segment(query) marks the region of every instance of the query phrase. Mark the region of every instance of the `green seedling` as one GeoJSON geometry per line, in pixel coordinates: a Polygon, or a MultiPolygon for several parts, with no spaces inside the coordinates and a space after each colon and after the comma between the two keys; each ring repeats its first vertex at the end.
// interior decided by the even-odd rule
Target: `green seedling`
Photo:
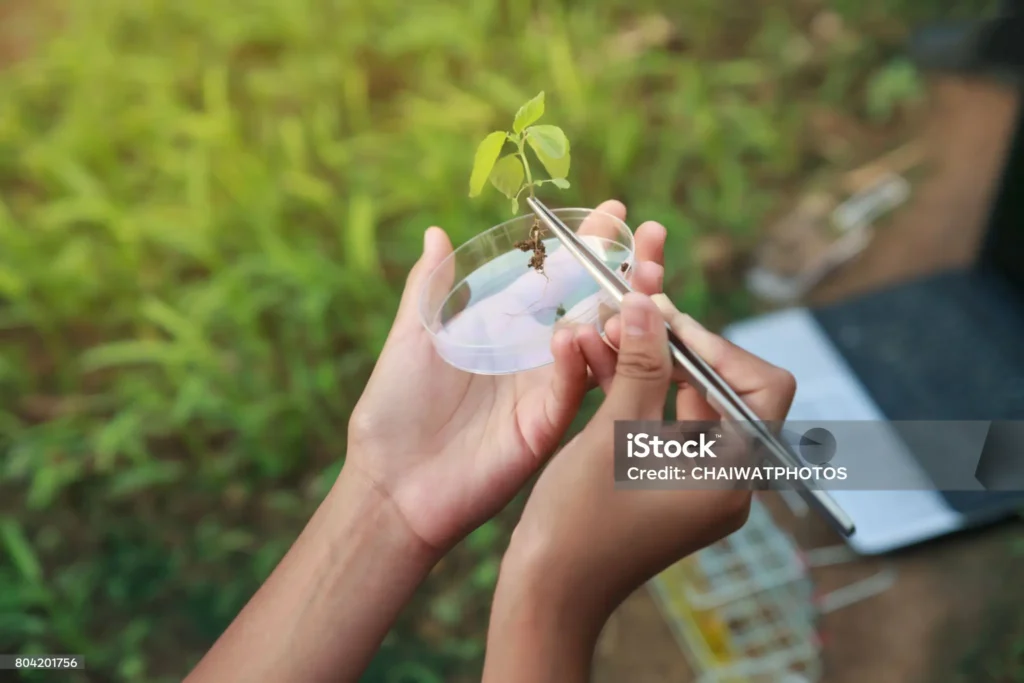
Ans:
{"type": "MultiPolygon", "coordinates": [[[[536,189],[548,183],[560,189],[568,189],[571,183],[566,179],[570,165],[570,144],[563,130],[554,125],[535,125],[545,112],[545,96],[543,91],[521,107],[515,115],[511,131],[496,131],[489,134],[477,147],[470,183],[470,197],[476,197],[482,192],[488,182],[510,200],[513,215],[519,212],[519,199],[525,191],[534,198],[536,189]],[[537,178],[532,171],[526,150],[528,146],[549,176],[549,178],[537,178]],[[502,157],[502,152],[510,142],[515,149],[502,157]]],[[[528,266],[543,274],[546,255],[539,222],[535,219],[528,239],[517,241],[514,246],[522,251],[533,252],[528,266]]]]}

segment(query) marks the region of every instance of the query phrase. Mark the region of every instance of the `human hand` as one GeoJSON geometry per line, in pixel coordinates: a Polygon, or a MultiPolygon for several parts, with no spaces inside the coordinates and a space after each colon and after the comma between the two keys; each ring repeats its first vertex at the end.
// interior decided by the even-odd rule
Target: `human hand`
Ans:
{"type": "MultiPolygon", "coordinates": [[[[547,459],[561,441],[587,390],[597,382],[590,377],[583,353],[571,330],[563,330],[552,339],[553,365],[514,375],[493,376],[473,375],[449,366],[436,352],[429,333],[423,327],[418,310],[421,293],[431,272],[452,252],[452,245],[442,230],[432,227],[425,235],[424,253],[408,277],[396,320],[368,384],[351,417],[349,428],[349,450],[342,477],[357,477],[382,493],[417,537],[435,554],[443,553],[467,533],[503,508],[547,459]]],[[[644,224],[635,231],[636,259],[652,263],[661,262],[665,233],[658,224],[644,224]]],[[[608,201],[596,208],[624,220],[627,211],[620,202],[608,201]]]]}
{"type": "MultiPolygon", "coordinates": [[[[675,309],[663,294],[652,297],[637,293],[626,296],[618,322],[609,324],[608,339],[620,348],[618,354],[587,331],[578,340],[599,382],[607,388],[607,398],[585,429],[552,460],[533,490],[504,559],[493,608],[485,681],[502,680],[513,665],[518,677],[533,680],[586,680],[594,643],[607,617],[625,597],[670,564],[738,529],[748,517],[751,493],[745,490],[623,490],[614,488],[613,424],[619,420],[661,420],[673,373],[664,322],[667,318],[674,332],[721,375],[763,420],[783,420],[796,390],[791,374],[756,357],[707,330],[675,309]],[[560,653],[548,652],[556,642],[560,653]]],[[[719,416],[694,388],[683,384],[676,393],[676,417],[680,420],[718,420],[719,416]]]]}
{"type": "MultiPolygon", "coordinates": [[[[585,391],[599,380],[589,376],[583,353],[569,328],[553,338],[554,366],[514,376],[476,376],[454,369],[439,357],[418,315],[419,298],[432,270],[452,252],[445,233],[433,227],[425,236],[424,254],[410,274],[394,326],[372,376],[350,421],[347,461],[334,486],[281,562],[189,677],[188,681],[357,681],[397,617],[440,554],[506,504],[557,445],[576,412],[585,391]]],[[[659,225],[645,225],[635,231],[636,258],[659,262],[665,235],[659,225]]],[[[597,208],[624,219],[626,210],[619,202],[608,202],[597,208]]]]}

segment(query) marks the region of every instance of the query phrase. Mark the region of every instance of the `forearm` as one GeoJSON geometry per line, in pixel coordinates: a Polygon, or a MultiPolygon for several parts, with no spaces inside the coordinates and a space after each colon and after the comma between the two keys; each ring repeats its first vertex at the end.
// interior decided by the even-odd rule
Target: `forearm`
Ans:
{"type": "Polygon", "coordinates": [[[527,680],[538,683],[582,683],[590,680],[592,661],[598,637],[610,612],[607,600],[599,596],[578,595],[574,587],[563,585],[556,571],[547,571],[540,563],[505,563],[496,589],[489,629],[483,683],[498,683],[527,680]]]}
{"type": "Polygon", "coordinates": [[[186,683],[258,682],[309,683],[356,681],[373,656],[393,622],[433,564],[435,555],[412,535],[389,501],[351,472],[345,470],[281,563],[187,679],[186,683]]]}

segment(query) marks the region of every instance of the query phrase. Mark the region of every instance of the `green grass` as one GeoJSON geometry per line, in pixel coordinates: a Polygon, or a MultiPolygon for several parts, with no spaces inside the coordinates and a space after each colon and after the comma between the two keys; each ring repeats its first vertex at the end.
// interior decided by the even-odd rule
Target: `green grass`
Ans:
{"type": "MultiPolygon", "coordinates": [[[[628,202],[633,223],[655,218],[669,227],[670,289],[680,305],[698,316],[729,317],[744,304],[734,291],[716,292],[694,267],[693,246],[701,235],[724,230],[748,246],[767,211],[800,180],[825,162],[808,148],[804,130],[812,106],[838,106],[866,125],[899,125],[901,97],[915,88],[913,75],[890,61],[904,25],[891,2],[850,3],[847,37],[824,45],[807,38],[813,3],[609,0],[587,2],[242,0],[98,0],[58,4],[51,38],[36,42],[29,58],[0,70],[0,521],[0,652],[79,652],[89,660],[91,680],[174,680],[206,649],[282,555],[339,469],[345,454],[346,420],[387,333],[404,275],[429,224],[445,226],[457,244],[506,217],[507,201],[466,198],[474,144],[540,89],[548,92],[548,110],[573,141],[573,188],[558,197],[566,205],[593,205],[612,196],[628,202]],[[629,30],[659,11],[679,30],[668,43],[628,48],[629,30]]],[[[489,593],[510,521],[507,517],[481,530],[438,569],[373,666],[369,680],[435,681],[478,666],[489,593]]]]}

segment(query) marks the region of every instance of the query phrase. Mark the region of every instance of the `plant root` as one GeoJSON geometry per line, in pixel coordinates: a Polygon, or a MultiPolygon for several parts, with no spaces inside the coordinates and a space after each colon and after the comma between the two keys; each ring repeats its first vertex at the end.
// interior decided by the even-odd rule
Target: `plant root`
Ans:
{"type": "Polygon", "coordinates": [[[528,267],[533,269],[546,277],[544,266],[547,255],[545,245],[541,237],[541,229],[539,223],[535,220],[528,239],[516,241],[514,247],[524,252],[533,252],[529,262],[528,267]]]}

